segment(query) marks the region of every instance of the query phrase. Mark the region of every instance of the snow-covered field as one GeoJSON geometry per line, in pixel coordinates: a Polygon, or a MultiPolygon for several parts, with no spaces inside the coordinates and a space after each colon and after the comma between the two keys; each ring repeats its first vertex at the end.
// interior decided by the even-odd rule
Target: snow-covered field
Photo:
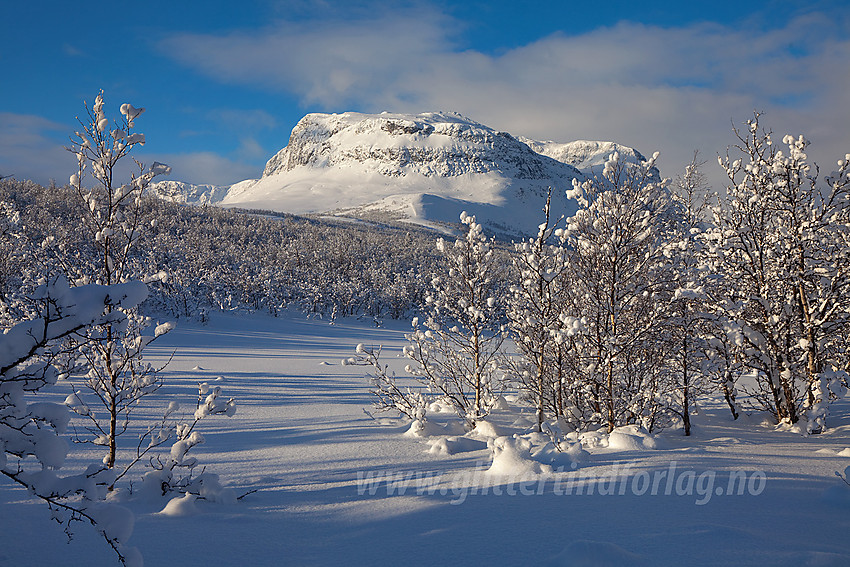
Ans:
{"type": "MultiPolygon", "coordinates": [[[[185,322],[149,347],[149,360],[160,363],[175,355],[165,371],[166,383],[146,416],[150,418],[175,399],[191,414],[198,382],[219,380],[225,395],[236,397],[238,410],[234,417],[217,416],[200,423],[206,442],[192,453],[242,498],[235,504],[196,502],[177,515],[160,514],[167,501],[132,499],[126,503],[137,516],[131,543],[140,549],[147,565],[534,565],[850,565],[850,488],[834,475],[850,464],[850,403],[833,404],[826,434],[806,437],[792,431],[779,431],[755,415],[733,422],[722,403],[705,399],[691,439],[672,429],[654,438],[622,431],[616,436],[586,436],[586,460],[575,470],[566,459],[543,465],[539,454],[533,461],[520,442],[448,430],[439,438],[404,435],[410,424],[383,415],[372,416],[365,367],[340,364],[361,343],[384,346],[382,357],[400,372],[405,362],[399,358],[407,323],[388,321],[379,329],[369,321],[342,320],[333,325],[292,313],[278,319],[259,315],[214,315],[208,325],[185,322]],[[489,472],[494,457],[489,445],[505,448],[497,463],[500,474],[489,472]]],[[[87,526],[79,526],[70,545],[44,505],[28,498],[26,492],[2,483],[0,491],[0,567],[115,565],[114,554],[87,526]]],[[[491,416],[490,434],[528,433],[533,416],[507,395],[508,405],[491,416]]],[[[66,469],[93,457],[75,445],[66,469]]],[[[527,434],[534,454],[546,440],[527,434]]],[[[448,414],[434,414],[430,423],[451,423],[448,414]]]]}

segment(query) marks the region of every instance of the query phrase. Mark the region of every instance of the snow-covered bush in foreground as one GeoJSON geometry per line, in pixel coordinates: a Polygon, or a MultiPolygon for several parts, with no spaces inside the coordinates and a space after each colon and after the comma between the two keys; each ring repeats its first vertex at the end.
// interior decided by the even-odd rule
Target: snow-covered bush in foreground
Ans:
{"type": "Polygon", "coordinates": [[[32,395],[55,384],[62,368],[79,353],[64,340],[74,335],[83,335],[93,325],[119,325],[127,320],[120,308],[129,309],[139,304],[147,295],[146,286],[140,282],[128,282],[109,286],[89,285],[72,288],[61,278],[45,283],[37,289],[33,298],[38,316],[18,323],[0,335],[0,466],[0,474],[26,487],[32,494],[48,503],[56,520],[63,524],[69,535],[73,521],[88,521],[99,531],[124,564],[139,564],[140,556],[135,548],[126,548],[125,543],[132,532],[133,518],[129,510],[104,502],[108,486],[114,482],[115,473],[102,465],[92,465],[82,474],[63,477],[55,472],[63,466],[68,447],[62,437],[70,418],[68,409],[60,404],[32,401],[32,395]]]}
{"type": "Polygon", "coordinates": [[[418,317],[413,320],[414,331],[407,336],[410,344],[404,349],[405,356],[414,362],[406,368],[434,393],[442,397],[467,424],[470,429],[474,428],[477,421],[485,417],[499,397],[503,372],[502,346],[506,336],[505,327],[499,317],[500,269],[492,250],[493,244],[483,233],[481,225],[464,212],[459,219],[468,228],[465,237],[450,244],[440,238],[437,243],[438,250],[444,254],[448,263],[448,271],[432,279],[433,293],[426,298],[425,319],[421,326],[418,317]]]}
{"type": "MultiPolygon", "coordinates": [[[[164,458],[157,456],[149,461],[152,469],[143,476],[142,490],[153,496],[165,496],[176,493],[181,495],[177,499],[190,495],[215,502],[235,503],[236,497],[232,490],[222,487],[218,475],[203,471],[196,475],[195,470],[199,460],[187,454],[193,447],[204,443],[204,436],[195,428],[200,421],[212,415],[224,415],[232,418],[236,411],[234,398],[223,399],[220,386],[211,387],[207,382],[199,384],[197,404],[191,421],[174,424],[167,429],[161,427],[156,435],[157,438],[176,439],[172,445],[168,456],[164,458]]],[[[164,419],[166,419],[180,408],[173,402],[169,406],[164,419]]]]}
{"type": "Polygon", "coordinates": [[[357,345],[355,357],[342,361],[346,364],[370,365],[373,370],[368,376],[370,383],[370,393],[375,396],[373,404],[378,411],[396,411],[414,421],[422,422],[426,421],[426,413],[430,400],[426,393],[399,386],[394,373],[388,374],[388,366],[381,363],[379,358],[381,349],[367,348],[362,343],[357,345]]]}

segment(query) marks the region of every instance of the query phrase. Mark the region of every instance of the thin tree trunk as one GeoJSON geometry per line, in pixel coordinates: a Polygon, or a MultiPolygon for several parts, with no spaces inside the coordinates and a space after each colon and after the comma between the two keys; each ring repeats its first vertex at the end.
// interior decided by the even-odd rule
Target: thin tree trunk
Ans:
{"type": "Polygon", "coordinates": [[[810,307],[802,283],[798,283],[798,289],[801,308],[805,321],[806,332],[808,344],[806,349],[807,353],[807,395],[808,407],[812,407],[815,402],[813,389],[816,378],[822,371],[818,362],[817,349],[814,332],[810,307]]]}
{"type": "Polygon", "coordinates": [[[682,377],[683,391],[683,412],[682,412],[684,431],[684,436],[690,436],[691,432],[691,425],[689,411],[689,400],[690,396],[688,374],[688,358],[687,360],[688,346],[687,338],[686,335],[683,339],[683,373],[682,377]]]}
{"type": "Polygon", "coordinates": [[[538,356],[537,365],[538,369],[537,390],[537,432],[542,432],[542,424],[544,420],[544,366],[543,353],[542,350],[538,356]]]}
{"type": "Polygon", "coordinates": [[[612,432],[614,429],[614,405],[613,374],[613,360],[609,357],[607,365],[607,385],[608,393],[606,403],[607,403],[608,417],[608,433],[612,432]]]}
{"type": "Polygon", "coordinates": [[[739,416],[735,403],[734,395],[731,388],[729,386],[731,379],[731,372],[728,366],[724,375],[723,388],[724,397],[731,411],[734,420],[737,420],[739,416]]]}

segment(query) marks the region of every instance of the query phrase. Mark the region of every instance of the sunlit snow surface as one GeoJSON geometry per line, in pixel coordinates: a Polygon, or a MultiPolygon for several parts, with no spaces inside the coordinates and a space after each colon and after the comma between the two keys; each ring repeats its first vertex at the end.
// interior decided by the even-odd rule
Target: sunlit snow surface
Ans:
{"type": "MultiPolygon", "coordinates": [[[[721,402],[707,401],[703,413],[695,418],[695,435],[687,440],[674,430],[653,438],[625,428],[610,440],[598,433],[583,436],[589,456],[573,471],[570,458],[530,466],[531,450],[509,435],[526,432],[533,416],[518,409],[515,395],[478,432],[466,435],[455,427],[428,430],[421,435],[405,435],[411,424],[379,415],[372,417],[364,367],[341,365],[359,343],[384,346],[382,357],[400,373],[405,361],[399,359],[406,323],[388,321],[379,329],[369,320],[320,321],[293,313],[277,318],[255,315],[214,315],[208,325],[184,322],[149,348],[151,362],[162,362],[177,350],[165,373],[167,385],[157,394],[156,409],[143,413],[148,419],[176,399],[190,415],[199,381],[213,382],[238,401],[236,416],[209,419],[201,424],[206,443],[195,448],[195,456],[239,495],[253,491],[232,506],[201,501],[176,503],[164,514],[169,499],[132,499],[126,503],[136,514],[136,528],[129,543],[140,548],[147,565],[765,565],[850,565],[850,488],[833,474],[850,465],[850,408],[845,400],[833,406],[826,434],[808,437],[774,428],[755,416],[733,423],[721,402]],[[726,493],[730,471],[743,471],[749,484],[742,495],[726,493]],[[493,446],[502,457],[493,468],[493,446]],[[656,489],[640,484],[658,478],[656,489]]],[[[60,565],[81,566],[116,564],[105,544],[83,524],[69,546],[58,526],[50,522],[47,509],[7,483],[0,483],[0,566],[60,565]]],[[[430,424],[449,424],[451,415],[434,406],[430,424]]],[[[85,447],[73,446],[69,467],[81,466],[85,447]]],[[[54,395],[61,401],[68,394],[61,382],[54,395]]],[[[525,435],[534,444],[546,440],[525,435]]]]}

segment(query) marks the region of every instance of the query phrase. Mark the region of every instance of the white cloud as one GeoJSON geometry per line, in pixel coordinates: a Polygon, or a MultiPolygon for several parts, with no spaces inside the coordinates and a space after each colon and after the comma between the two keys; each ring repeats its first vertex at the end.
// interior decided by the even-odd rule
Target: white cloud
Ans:
{"type": "Polygon", "coordinates": [[[61,184],[66,183],[76,166],[76,160],[62,145],[63,134],[71,130],[67,125],[56,123],[39,116],[0,112],[0,175],[33,180],[45,185],[52,179],[61,184]]]}
{"type": "Polygon", "coordinates": [[[259,178],[262,174],[262,168],[237,160],[232,160],[213,152],[193,152],[191,153],[159,154],[139,154],[136,158],[145,163],[151,163],[157,161],[168,164],[172,169],[171,175],[163,179],[169,179],[181,181],[188,181],[195,184],[227,185],[250,178],[259,178]]]}
{"type": "Polygon", "coordinates": [[[415,70],[419,63],[439,54],[450,47],[446,31],[456,27],[452,21],[433,11],[415,11],[400,15],[389,15],[352,22],[327,20],[295,23],[281,22],[266,29],[236,32],[223,36],[196,34],[178,34],[165,39],[159,45],[162,52],[185,64],[226,82],[254,85],[258,84],[284,91],[298,93],[307,102],[335,105],[343,101],[360,102],[362,95],[393,85],[399,72],[405,75],[415,70]]]}
{"type": "Polygon", "coordinates": [[[266,160],[270,157],[268,151],[256,140],[251,137],[242,137],[238,148],[235,153],[240,159],[249,160],[266,160]]]}
{"type": "MultiPolygon", "coordinates": [[[[698,148],[709,161],[732,141],[731,120],[742,123],[757,109],[765,111],[765,121],[779,133],[804,133],[814,140],[813,155],[826,163],[850,150],[850,79],[846,70],[850,55],[850,27],[846,18],[814,13],[799,17],[778,30],[738,29],[705,22],[672,29],[627,23],[574,36],[556,34],[497,55],[457,49],[453,38],[458,24],[434,11],[420,10],[369,19],[288,23],[225,35],[180,34],[166,39],[159,47],[178,61],[222,81],[293,93],[305,104],[319,104],[327,110],[398,111],[453,110],[514,134],[565,141],[576,139],[609,139],[632,145],[647,154],[660,149],[667,175],[675,175],[698,148]]],[[[711,181],[720,186],[719,172],[710,168],[711,181]]]]}

